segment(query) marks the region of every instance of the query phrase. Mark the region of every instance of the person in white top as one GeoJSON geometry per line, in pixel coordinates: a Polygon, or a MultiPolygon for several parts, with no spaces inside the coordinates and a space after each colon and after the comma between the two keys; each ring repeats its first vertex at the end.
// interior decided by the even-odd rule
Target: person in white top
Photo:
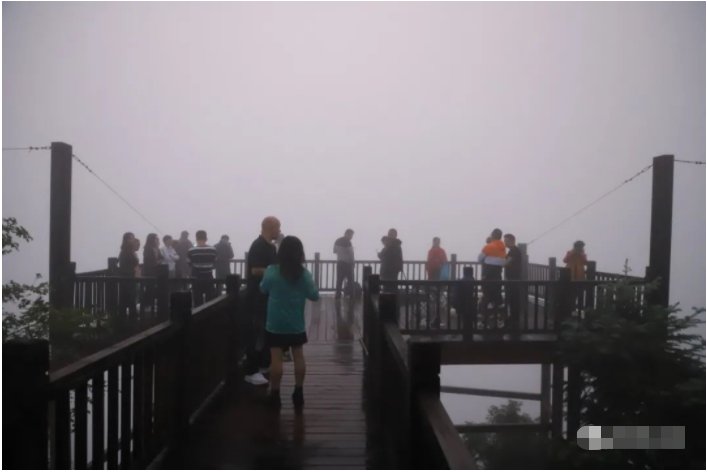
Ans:
{"type": "Polygon", "coordinates": [[[164,260],[167,264],[169,269],[169,277],[174,278],[176,274],[176,263],[179,259],[179,255],[177,254],[176,250],[173,246],[173,238],[169,235],[165,235],[163,238],[164,246],[160,249],[164,260]]]}

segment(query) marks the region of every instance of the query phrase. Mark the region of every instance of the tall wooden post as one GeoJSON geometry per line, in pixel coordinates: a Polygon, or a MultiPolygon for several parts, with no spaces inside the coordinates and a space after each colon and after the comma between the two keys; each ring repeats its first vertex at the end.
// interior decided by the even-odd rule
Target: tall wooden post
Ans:
{"type": "Polygon", "coordinates": [[[650,303],[659,304],[665,306],[669,305],[672,222],[674,159],[673,155],[663,155],[653,158],[653,173],[651,219],[651,224],[649,273],[652,277],[660,279],[659,285],[656,291],[648,295],[650,303]]]}
{"type": "Polygon", "coordinates": [[[51,306],[57,310],[69,306],[67,271],[70,263],[71,227],[72,154],[72,146],[61,142],[52,142],[51,147],[50,207],[50,237],[49,260],[49,301],[51,306]]]}
{"type": "Polygon", "coordinates": [[[450,280],[456,280],[457,278],[457,253],[452,253],[450,259],[450,280]]]}

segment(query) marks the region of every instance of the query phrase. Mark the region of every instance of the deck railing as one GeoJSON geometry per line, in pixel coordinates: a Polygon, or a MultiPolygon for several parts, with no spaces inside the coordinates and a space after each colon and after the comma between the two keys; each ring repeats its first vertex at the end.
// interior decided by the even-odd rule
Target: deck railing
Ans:
{"type": "MultiPolygon", "coordinates": [[[[475,465],[458,435],[463,432],[521,431],[547,433],[559,438],[565,430],[570,439],[579,428],[579,378],[575,367],[565,365],[556,357],[555,344],[567,319],[584,317],[588,309],[597,307],[612,291],[605,281],[571,282],[568,269],[559,269],[557,281],[519,281],[479,282],[468,277],[455,281],[382,281],[367,268],[363,304],[363,342],[366,354],[366,388],[374,410],[373,416],[381,422],[379,429],[382,458],[386,467],[403,468],[421,464],[426,468],[471,468],[475,465]],[[541,400],[541,421],[535,424],[477,425],[453,425],[439,402],[440,391],[454,391],[440,387],[440,364],[542,364],[542,392],[529,394],[519,393],[520,397],[541,400]],[[483,292],[494,287],[508,293],[514,293],[525,301],[517,324],[513,324],[506,309],[484,311],[479,304],[483,292]],[[426,451],[424,457],[418,456],[418,451],[426,451]]],[[[502,396],[508,392],[459,388],[454,393],[502,396]]],[[[633,281],[636,297],[643,297],[643,282],[633,281]]]]}
{"type": "Polygon", "coordinates": [[[237,332],[240,281],[234,276],[228,280],[228,293],[192,310],[191,293],[172,293],[170,303],[171,317],[142,332],[48,375],[49,355],[47,341],[3,344],[3,374],[6,380],[3,390],[5,411],[17,410],[18,415],[4,415],[3,468],[145,468],[170,448],[178,450],[190,424],[203,408],[234,374],[242,350],[237,332]]]}
{"type": "Polygon", "coordinates": [[[383,468],[464,469],[475,469],[475,463],[440,401],[439,360],[426,344],[406,341],[397,326],[394,295],[379,295],[380,285],[378,275],[371,275],[364,287],[364,345],[366,350],[365,383],[370,418],[378,423],[376,428],[371,428],[377,436],[370,439],[378,447],[377,454],[383,468]]]}

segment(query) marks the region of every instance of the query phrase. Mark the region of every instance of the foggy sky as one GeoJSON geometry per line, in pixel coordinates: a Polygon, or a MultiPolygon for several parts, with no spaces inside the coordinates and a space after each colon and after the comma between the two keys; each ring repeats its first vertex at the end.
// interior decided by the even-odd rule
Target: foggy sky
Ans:
{"type": "MultiPolygon", "coordinates": [[[[333,242],[348,227],[355,229],[354,246],[358,259],[374,259],[382,236],[390,227],[397,227],[406,259],[423,260],[434,236],[441,236],[443,248],[463,259],[475,259],[490,229],[499,227],[525,243],[651,163],[652,157],[667,153],[686,160],[705,160],[705,3],[336,3],[3,3],[3,146],[38,146],[61,140],[161,229],[160,234],[206,229],[213,244],[223,232],[230,234],[237,256],[243,253],[258,234],[261,218],[272,213],[281,219],[284,233],[302,237],[308,258],[316,251],[330,259],[333,242]]],[[[529,247],[530,261],[545,263],[550,255],[561,259],[575,239],[583,239],[599,270],[619,272],[627,257],[635,275],[642,275],[648,262],[651,176],[649,172],[529,247]]],[[[15,216],[36,238],[17,255],[3,257],[3,279],[29,280],[37,272],[48,274],[49,152],[2,152],[3,216],[15,216]]],[[[141,239],[154,230],[76,163],[73,172],[72,255],[80,271],[104,268],[108,257],[117,256],[122,233],[131,230],[141,239]]],[[[671,299],[688,306],[705,304],[705,168],[676,163],[671,299]]]]}

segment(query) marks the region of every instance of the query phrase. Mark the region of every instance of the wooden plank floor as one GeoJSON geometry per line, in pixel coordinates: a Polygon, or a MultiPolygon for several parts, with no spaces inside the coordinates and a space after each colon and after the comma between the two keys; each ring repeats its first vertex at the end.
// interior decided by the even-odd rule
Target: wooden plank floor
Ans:
{"type": "Polygon", "coordinates": [[[294,386],[293,362],[285,362],[282,386],[282,407],[279,412],[265,403],[267,391],[266,387],[256,387],[243,383],[236,392],[223,394],[204,414],[191,430],[187,448],[166,459],[163,468],[190,469],[355,469],[376,468],[375,459],[367,446],[368,439],[363,390],[363,356],[359,339],[361,315],[360,303],[352,304],[347,300],[337,301],[325,295],[319,303],[308,304],[306,319],[309,342],[305,347],[307,370],[304,389],[305,407],[301,413],[295,413],[290,396],[294,386]]]}

